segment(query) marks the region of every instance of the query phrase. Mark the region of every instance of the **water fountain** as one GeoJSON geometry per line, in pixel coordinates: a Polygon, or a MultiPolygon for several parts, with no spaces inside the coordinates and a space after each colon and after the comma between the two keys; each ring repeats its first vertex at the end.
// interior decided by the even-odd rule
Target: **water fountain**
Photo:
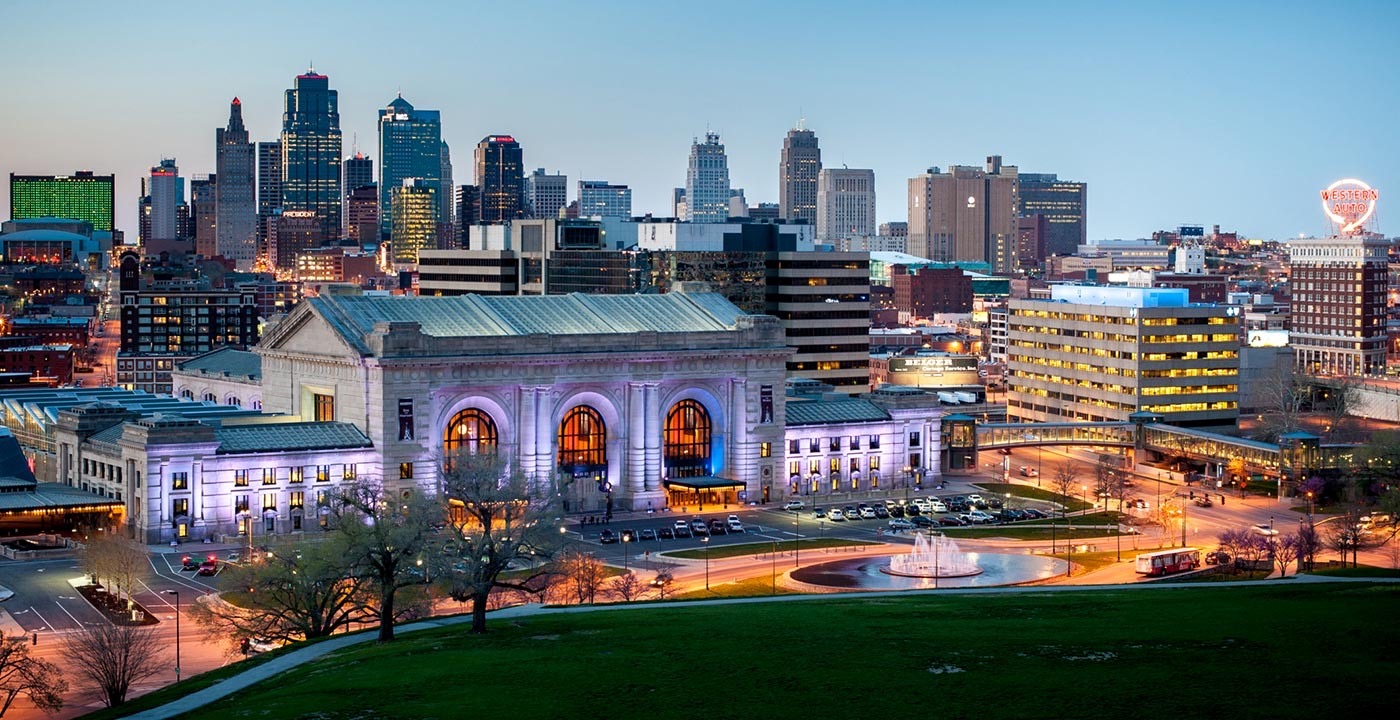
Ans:
{"type": "Polygon", "coordinates": [[[880,569],[887,574],[910,577],[945,578],[974,576],[982,573],[982,569],[968,554],[961,551],[953,540],[944,535],[927,535],[920,534],[915,537],[913,549],[910,553],[892,556],[888,565],[880,569]]]}

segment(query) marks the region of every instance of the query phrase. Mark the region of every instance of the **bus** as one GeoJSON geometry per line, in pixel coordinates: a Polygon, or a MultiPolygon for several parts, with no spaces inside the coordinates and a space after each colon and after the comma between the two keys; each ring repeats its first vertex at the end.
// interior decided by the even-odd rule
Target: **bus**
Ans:
{"type": "Polygon", "coordinates": [[[1136,557],[1135,568],[1137,574],[1153,577],[1192,570],[1200,566],[1200,550],[1193,548],[1180,548],[1140,554],[1136,557]]]}

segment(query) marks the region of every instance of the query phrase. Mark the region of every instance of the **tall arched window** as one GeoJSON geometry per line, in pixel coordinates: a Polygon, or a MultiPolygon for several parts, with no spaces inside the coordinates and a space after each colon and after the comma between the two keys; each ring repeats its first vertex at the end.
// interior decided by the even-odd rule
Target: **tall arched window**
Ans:
{"type": "Polygon", "coordinates": [[[607,466],[606,450],[606,426],[600,413],[590,406],[579,406],[570,410],[565,416],[558,429],[558,463],[560,467],[577,472],[594,470],[607,466]]]}
{"type": "Polygon", "coordinates": [[[687,399],[675,404],[667,414],[664,441],[664,456],[668,477],[693,477],[708,474],[710,470],[712,427],[711,419],[704,406],[694,400],[687,399]]]}
{"type": "Polygon", "coordinates": [[[480,409],[470,408],[456,414],[448,424],[444,432],[443,443],[443,452],[445,457],[450,458],[460,454],[474,455],[495,450],[498,442],[497,428],[490,415],[480,409]]]}

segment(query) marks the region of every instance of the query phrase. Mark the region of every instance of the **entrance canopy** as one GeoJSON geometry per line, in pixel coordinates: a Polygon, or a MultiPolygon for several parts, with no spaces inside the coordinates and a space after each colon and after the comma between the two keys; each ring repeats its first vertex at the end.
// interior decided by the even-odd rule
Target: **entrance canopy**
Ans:
{"type": "Polygon", "coordinates": [[[668,489],[699,491],[704,490],[737,489],[743,489],[747,487],[746,483],[742,481],[706,476],[666,480],[665,484],[668,489]]]}

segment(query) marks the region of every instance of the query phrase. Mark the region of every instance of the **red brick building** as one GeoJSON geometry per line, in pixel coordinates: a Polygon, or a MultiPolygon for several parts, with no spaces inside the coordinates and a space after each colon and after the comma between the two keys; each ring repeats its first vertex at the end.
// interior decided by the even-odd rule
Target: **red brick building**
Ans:
{"type": "Polygon", "coordinates": [[[73,377],[73,366],[74,346],[70,344],[48,344],[8,347],[0,348],[0,372],[26,372],[35,378],[51,378],[54,384],[62,385],[71,384],[73,377]]]}
{"type": "Polygon", "coordinates": [[[938,314],[972,313],[973,301],[972,279],[960,268],[921,268],[911,275],[907,266],[895,264],[890,271],[890,280],[893,287],[895,307],[902,313],[908,312],[912,318],[928,318],[938,314]]]}

